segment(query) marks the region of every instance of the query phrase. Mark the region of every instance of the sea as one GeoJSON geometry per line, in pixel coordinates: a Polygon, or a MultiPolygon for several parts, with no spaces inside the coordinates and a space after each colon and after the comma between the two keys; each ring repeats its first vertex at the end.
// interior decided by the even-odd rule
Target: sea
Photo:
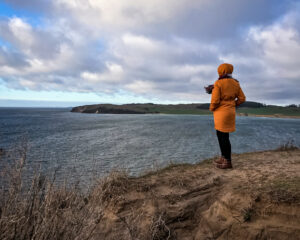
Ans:
{"type": "MultiPolygon", "coordinates": [[[[48,174],[55,172],[57,180],[62,181],[66,179],[78,179],[86,184],[92,179],[105,176],[111,171],[118,170],[126,171],[130,175],[137,176],[163,167],[173,163],[197,163],[220,154],[216,133],[214,127],[212,115],[178,115],[156,114],[92,114],[72,113],[70,108],[0,108],[0,147],[4,153],[0,159],[0,168],[4,168],[6,164],[12,164],[13,158],[3,157],[6,152],[20,151],[26,145],[26,169],[32,172],[38,170],[48,174]]],[[[300,119],[289,119],[258,117],[242,117],[236,116],[236,132],[229,134],[233,153],[239,153],[275,149],[284,144],[290,143],[300,146],[300,119]]]]}

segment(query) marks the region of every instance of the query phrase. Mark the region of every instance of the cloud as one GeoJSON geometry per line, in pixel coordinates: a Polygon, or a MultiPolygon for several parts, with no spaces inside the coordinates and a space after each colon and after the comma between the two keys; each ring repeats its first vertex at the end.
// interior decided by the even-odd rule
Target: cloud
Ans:
{"type": "Polygon", "coordinates": [[[88,28],[104,29],[108,31],[111,29],[114,31],[124,29],[129,30],[133,30],[137,28],[142,28],[148,25],[157,24],[171,20],[181,12],[186,10],[186,8],[193,8],[193,6],[200,6],[209,1],[207,0],[202,0],[198,1],[194,0],[178,0],[175,4],[173,0],[164,0],[166,1],[154,0],[150,1],[144,0],[138,1],[132,0],[122,1],[116,0],[106,1],[88,0],[90,1],[82,0],[75,1],[65,0],[55,0],[53,4],[57,12],[68,12],[72,20],[83,25],[88,28]]]}
{"type": "Polygon", "coordinates": [[[285,102],[299,102],[298,92],[300,75],[299,68],[300,40],[299,13],[300,5],[291,1],[246,1],[230,0],[226,2],[220,0],[214,1],[204,0],[154,1],[114,0],[108,1],[84,0],[22,1],[14,0],[8,3],[17,8],[40,12],[41,22],[33,26],[29,20],[18,16],[0,19],[0,76],[8,87],[18,89],[57,91],[108,93],[112,95],[122,93],[139,96],[149,99],[157,99],[177,102],[181,101],[208,102],[210,97],[204,93],[203,86],[214,82],[217,77],[216,67],[225,60],[235,65],[236,76],[240,81],[249,100],[255,100],[280,103],[285,102]],[[1,45],[1,40],[8,44],[1,45]]]}
{"type": "Polygon", "coordinates": [[[224,61],[228,61],[234,63],[240,71],[240,75],[244,80],[244,85],[249,98],[280,103],[284,99],[288,102],[299,102],[300,82],[300,72],[299,68],[300,64],[299,56],[300,52],[300,31],[294,27],[299,18],[299,14],[295,15],[293,10],[282,18],[269,25],[251,27],[248,32],[242,47],[239,51],[231,53],[223,57],[224,61]]]}
{"type": "Polygon", "coordinates": [[[102,83],[106,83],[110,84],[119,83],[123,81],[124,79],[124,71],[122,66],[114,63],[108,62],[106,62],[106,66],[107,70],[105,72],[99,73],[90,72],[86,71],[81,73],[81,78],[86,81],[93,84],[102,83]]]}

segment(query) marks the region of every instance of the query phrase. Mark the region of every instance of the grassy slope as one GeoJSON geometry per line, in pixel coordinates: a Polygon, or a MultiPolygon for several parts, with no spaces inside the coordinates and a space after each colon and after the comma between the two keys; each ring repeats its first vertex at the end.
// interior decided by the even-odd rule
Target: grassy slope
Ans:
{"type": "MultiPolygon", "coordinates": [[[[300,116],[300,108],[292,108],[276,106],[265,106],[267,107],[255,108],[241,107],[237,109],[237,113],[244,113],[256,115],[272,115],[276,114],[288,116],[300,116]]],[[[153,107],[149,106],[149,110],[153,112],[158,112],[168,114],[211,114],[210,110],[200,109],[196,107],[200,104],[182,105],[153,105],[153,107]]]]}
{"type": "Polygon", "coordinates": [[[268,107],[256,108],[244,108],[242,107],[237,110],[238,113],[244,113],[258,115],[271,115],[278,114],[288,116],[300,116],[300,109],[298,108],[294,108],[275,106],[266,106],[268,107]]]}
{"type": "Polygon", "coordinates": [[[148,111],[151,112],[157,112],[167,114],[208,114],[212,113],[210,111],[205,109],[200,109],[196,107],[200,104],[179,104],[177,105],[147,105],[148,111]]]}
{"type": "MultiPolygon", "coordinates": [[[[241,107],[237,109],[237,113],[244,113],[256,115],[272,115],[277,114],[287,116],[300,116],[300,109],[298,108],[290,108],[274,106],[266,106],[268,107],[257,108],[253,108],[241,107]]],[[[186,107],[184,106],[177,106],[173,105],[173,106],[168,105],[166,106],[161,106],[150,108],[148,109],[154,112],[158,112],[168,114],[202,114],[206,115],[208,114],[212,114],[209,110],[201,109],[199,109],[193,106],[186,107]]]]}
{"type": "MultiPolygon", "coordinates": [[[[209,110],[196,108],[200,105],[198,104],[189,104],[167,105],[152,105],[148,105],[134,106],[130,106],[130,109],[141,110],[139,111],[157,112],[167,114],[212,114],[209,110]]],[[[267,107],[255,108],[241,107],[237,109],[237,113],[244,113],[258,115],[271,115],[278,114],[288,116],[300,116],[300,108],[292,108],[276,106],[265,106],[267,107]]]]}
{"type": "MultiPolygon", "coordinates": [[[[196,104],[198,103],[190,104],[180,104],[172,105],[154,104],[148,103],[150,104],[126,104],[122,105],[104,104],[84,106],[79,107],[76,109],[84,109],[89,111],[95,113],[99,107],[103,107],[109,109],[117,109],[130,110],[143,113],[151,113],[174,114],[198,114],[202,115],[213,114],[207,109],[209,104],[196,104]]],[[[237,113],[246,113],[252,115],[273,115],[278,114],[276,115],[291,116],[300,116],[300,108],[274,106],[268,105],[269,106],[252,108],[242,106],[237,109],[237,113]]]]}

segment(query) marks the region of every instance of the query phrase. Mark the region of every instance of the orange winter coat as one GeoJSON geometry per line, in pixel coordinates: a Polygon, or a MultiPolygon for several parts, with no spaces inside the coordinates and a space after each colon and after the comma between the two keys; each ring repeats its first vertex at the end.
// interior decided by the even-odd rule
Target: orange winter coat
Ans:
{"type": "MultiPolygon", "coordinates": [[[[240,86],[238,81],[232,78],[223,78],[215,82],[214,87],[212,94],[210,107],[210,111],[213,111],[214,119],[215,129],[224,132],[235,132],[235,123],[236,107],[244,102],[245,102],[246,98],[240,86]]],[[[223,64],[218,67],[218,72],[220,76],[228,74],[231,74],[233,70],[233,66],[229,64],[223,64]]]]}

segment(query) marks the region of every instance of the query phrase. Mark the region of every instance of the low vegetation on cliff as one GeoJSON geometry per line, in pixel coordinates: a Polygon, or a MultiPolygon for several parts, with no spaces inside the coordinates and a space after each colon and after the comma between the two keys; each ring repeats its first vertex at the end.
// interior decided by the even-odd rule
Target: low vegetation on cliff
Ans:
{"type": "MultiPolygon", "coordinates": [[[[209,110],[209,103],[197,104],[199,103],[187,104],[171,104],[167,105],[161,104],[146,103],[144,104],[127,104],[121,105],[107,104],[103,104],[87,105],[75,107],[71,110],[73,112],[106,114],[104,113],[121,114],[153,114],[157,113],[168,114],[200,114],[204,115],[211,114],[209,110]]],[[[266,105],[261,103],[253,102],[248,101],[243,104],[237,108],[237,113],[244,116],[251,115],[271,115],[276,117],[285,116],[300,116],[300,107],[296,105],[290,105],[285,107],[272,105],[266,105]]]]}
{"type": "Polygon", "coordinates": [[[81,191],[76,184],[70,186],[55,184],[55,174],[51,177],[46,177],[38,172],[33,176],[29,188],[22,180],[22,176],[25,170],[26,153],[17,153],[17,161],[8,168],[2,171],[1,179],[4,183],[0,195],[0,239],[122,239],[126,240],[139,239],[287,239],[297,239],[300,234],[300,148],[287,144],[276,150],[252,153],[234,154],[233,159],[234,168],[230,170],[215,169],[212,163],[212,158],[195,165],[185,164],[171,165],[163,169],[149,172],[139,177],[132,177],[123,171],[114,171],[107,176],[98,180],[85,191],[81,191]]]}

